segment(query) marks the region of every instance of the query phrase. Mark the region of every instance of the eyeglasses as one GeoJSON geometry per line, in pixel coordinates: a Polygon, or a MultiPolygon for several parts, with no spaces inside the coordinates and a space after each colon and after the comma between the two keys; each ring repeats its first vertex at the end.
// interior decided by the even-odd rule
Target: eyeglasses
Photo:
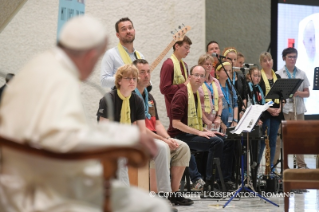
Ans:
{"type": "Polygon", "coordinates": [[[193,76],[197,78],[201,78],[204,79],[205,77],[205,75],[195,74],[190,74],[193,76]]]}
{"type": "Polygon", "coordinates": [[[297,59],[297,56],[287,56],[289,60],[290,59],[297,59]]]}
{"type": "Polygon", "coordinates": [[[125,78],[121,78],[129,82],[132,80],[135,82],[137,81],[137,78],[133,78],[123,77],[125,78]]]}
{"type": "Polygon", "coordinates": [[[190,46],[186,45],[187,46],[184,45],[182,46],[186,49],[185,50],[189,51],[190,50],[190,46]]]}

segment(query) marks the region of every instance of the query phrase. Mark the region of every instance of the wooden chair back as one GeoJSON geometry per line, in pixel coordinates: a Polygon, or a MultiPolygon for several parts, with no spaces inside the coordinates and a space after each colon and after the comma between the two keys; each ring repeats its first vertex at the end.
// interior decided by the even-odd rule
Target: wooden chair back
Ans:
{"type": "Polygon", "coordinates": [[[142,148],[136,147],[113,147],[103,148],[96,150],[90,150],[78,152],[62,153],[53,152],[48,150],[42,149],[38,146],[31,146],[28,142],[24,143],[20,143],[11,139],[5,138],[0,136],[0,148],[3,147],[26,153],[38,157],[55,159],[64,160],[71,160],[75,161],[80,160],[87,160],[92,159],[99,160],[103,166],[104,192],[104,198],[103,212],[111,212],[110,201],[111,189],[110,180],[116,178],[117,164],[118,158],[127,158],[127,162],[129,166],[136,167],[142,167],[146,165],[150,158],[148,154],[142,148]]]}
{"type": "Polygon", "coordinates": [[[283,180],[284,202],[285,212],[289,212],[289,197],[287,194],[293,189],[319,189],[319,169],[288,169],[288,154],[319,154],[319,121],[311,121],[297,120],[295,121],[282,121],[283,139],[283,166],[284,170],[283,175],[283,180]]]}
{"type": "Polygon", "coordinates": [[[308,121],[302,120],[304,121],[298,121],[292,120],[294,121],[282,121],[283,141],[283,168],[286,169],[288,168],[288,154],[319,154],[319,121],[315,120],[308,121]]]}

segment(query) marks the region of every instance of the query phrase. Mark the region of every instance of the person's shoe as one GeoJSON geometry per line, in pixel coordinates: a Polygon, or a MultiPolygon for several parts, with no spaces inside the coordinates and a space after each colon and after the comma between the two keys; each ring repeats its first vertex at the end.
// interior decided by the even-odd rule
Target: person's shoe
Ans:
{"type": "Polygon", "coordinates": [[[298,169],[310,169],[306,166],[302,167],[298,167],[298,169]]]}
{"type": "Polygon", "coordinates": [[[173,192],[169,195],[168,199],[172,204],[179,205],[185,205],[183,206],[192,205],[194,203],[191,199],[185,198],[184,197],[180,195],[180,193],[173,192]]]}
{"type": "Polygon", "coordinates": [[[196,182],[191,185],[191,190],[196,191],[201,191],[203,188],[205,184],[205,183],[200,177],[200,179],[196,181],[196,182]]]}
{"type": "Polygon", "coordinates": [[[171,209],[171,212],[177,212],[179,211],[175,208],[174,208],[172,203],[167,199],[165,200],[167,200],[169,205],[170,205],[171,209]]]}

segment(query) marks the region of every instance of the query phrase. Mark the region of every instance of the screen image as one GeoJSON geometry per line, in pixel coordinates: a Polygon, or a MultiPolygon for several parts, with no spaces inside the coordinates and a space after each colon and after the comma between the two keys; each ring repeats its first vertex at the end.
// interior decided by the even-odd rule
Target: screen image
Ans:
{"type": "MultiPolygon", "coordinates": [[[[304,98],[305,104],[307,110],[306,115],[319,115],[319,90],[313,90],[314,78],[314,71],[315,67],[319,67],[319,6],[307,5],[302,5],[303,0],[298,4],[278,3],[277,42],[277,71],[286,65],[282,58],[282,50],[288,47],[295,47],[298,51],[298,56],[296,66],[300,69],[305,72],[310,84],[309,90],[310,94],[310,98],[304,98]]],[[[318,0],[317,4],[319,4],[318,0]]]]}

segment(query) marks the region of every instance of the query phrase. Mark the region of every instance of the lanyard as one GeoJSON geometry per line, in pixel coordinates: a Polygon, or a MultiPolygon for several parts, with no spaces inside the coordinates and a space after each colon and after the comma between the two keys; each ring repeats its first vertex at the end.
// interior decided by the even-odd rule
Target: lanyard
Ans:
{"type": "MultiPolygon", "coordinates": [[[[148,98],[148,92],[146,88],[144,90],[145,97],[144,100],[145,117],[148,119],[151,119],[151,116],[148,111],[149,111],[148,98]]],[[[135,93],[140,97],[143,99],[143,97],[137,88],[135,88],[135,93]]]]}
{"type": "MultiPolygon", "coordinates": [[[[210,91],[211,92],[212,100],[213,105],[214,105],[214,101],[213,90],[212,84],[208,84],[207,82],[204,82],[207,87],[210,91]]],[[[212,81],[212,83],[213,83],[213,82],[212,81]]]]}
{"type": "Polygon", "coordinates": [[[223,94],[227,102],[230,115],[232,112],[232,107],[231,109],[230,104],[229,93],[227,84],[226,82],[225,89],[224,91],[224,86],[223,88],[221,84],[220,84],[223,94]]]}
{"type": "MultiPolygon", "coordinates": [[[[253,87],[252,87],[253,85],[250,81],[248,84],[251,92],[252,94],[253,99],[252,99],[253,101],[254,106],[256,103],[256,96],[254,90],[253,92],[253,87]]],[[[262,89],[261,88],[257,83],[256,87],[258,87],[260,95],[261,95],[262,103],[263,106],[265,104],[265,100],[262,89]]]]}
{"type": "Polygon", "coordinates": [[[286,71],[289,79],[293,78],[294,80],[295,78],[296,72],[297,70],[295,66],[294,68],[292,78],[290,72],[289,71],[285,65],[285,67],[286,71]]]}
{"type": "Polygon", "coordinates": [[[233,84],[235,87],[235,82],[236,74],[237,73],[233,72],[233,84]]]}

